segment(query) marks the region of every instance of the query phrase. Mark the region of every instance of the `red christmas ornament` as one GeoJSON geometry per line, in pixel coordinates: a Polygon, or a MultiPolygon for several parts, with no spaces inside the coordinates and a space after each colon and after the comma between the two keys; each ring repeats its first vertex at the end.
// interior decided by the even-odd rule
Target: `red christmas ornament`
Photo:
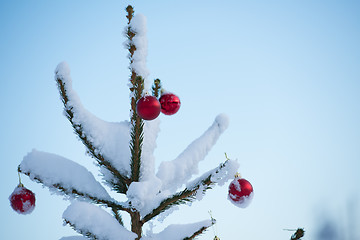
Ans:
{"type": "Polygon", "coordinates": [[[250,203],[253,197],[253,188],[250,182],[243,178],[238,177],[234,177],[236,178],[230,183],[229,188],[228,199],[235,205],[241,208],[246,208],[250,203]]]}
{"type": "Polygon", "coordinates": [[[142,119],[147,120],[152,120],[156,118],[157,118],[160,113],[160,104],[156,97],[148,95],[146,95],[138,100],[136,108],[137,113],[142,119]]]}
{"type": "Polygon", "coordinates": [[[174,94],[170,93],[166,93],[162,94],[159,100],[161,105],[161,112],[166,115],[172,115],[176,113],[179,109],[181,105],[181,103],[179,97],[174,94]]]}
{"type": "Polygon", "coordinates": [[[31,191],[23,186],[22,184],[19,184],[15,189],[11,195],[9,197],[11,207],[18,213],[21,214],[28,214],[32,212],[34,210],[35,206],[35,194],[31,191]]]}

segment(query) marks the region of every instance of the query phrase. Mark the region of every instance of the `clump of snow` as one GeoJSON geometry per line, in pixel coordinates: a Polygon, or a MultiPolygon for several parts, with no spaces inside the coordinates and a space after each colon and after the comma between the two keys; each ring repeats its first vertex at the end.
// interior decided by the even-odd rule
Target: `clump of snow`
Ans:
{"type": "Polygon", "coordinates": [[[129,231],[119,224],[115,218],[107,212],[99,207],[85,202],[81,202],[75,201],[64,211],[63,216],[64,220],[69,222],[74,225],[77,230],[85,232],[89,232],[94,235],[96,235],[99,239],[116,240],[131,240],[136,238],[138,236],[134,233],[129,231]]]}
{"type": "MultiPolygon", "coordinates": [[[[161,191],[159,190],[161,185],[155,185],[158,183],[158,179],[154,178],[155,182],[149,181],[145,181],[137,183],[132,183],[129,188],[127,195],[132,206],[134,206],[140,213],[142,217],[152,212],[155,208],[159,206],[161,202],[172,195],[168,190],[161,191]],[[147,187],[152,188],[150,191],[147,187]],[[149,193],[147,195],[143,193],[149,193]]],[[[169,215],[172,211],[172,209],[177,207],[173,207],[160,214],[161,215],[165,216],[169,215]]]]}
{"type": "Polygon", "coordinates": [[[156,201],[156,196],[159,192],[159,190],[161,186],[161,181],[155,177],[154,178],[139,182],[132,182],[129,187],[127,193],[126,193],[128,198],[131,203],[131,206],[137,209],[142,215],[147,213],[153,209],[154,201],[156,201]]]}
{"type": "Polygon", "coordinates": [[[149,89],[149,84],[147,80],[149,75],[149,71],[146,66],[146,60],[148,52],[148,43],[146,33],[147,35],[147,30],[146,25],[147,21],[145,16],[141,14],[136,14],[132,19],[129,25],[131,31],[135,33],[135,35],[132,40],[134,45],[136,46],[136,50],[132,58],[133,62],[131,63],[131,67],[139,77],[140,75],[144,80],[144,88],[145,90],[149,89]]]}
{"type": "MultiPolygon", "coordinates": [[[[231,179],[233,179],[234,176],[237,172],[239,165],[237,161],[229,159],[218,167],[211,170],[205,173],[201,176],[193,180],[185,186],[189,189],[195,188],[194,187],[199,184],[201,180],[206,178],[210,175],[210,179],[213,184],[217,184],[221,186],[231,179]]],[[[195,197],[196,200],[202,200],[204,191],[206,190],[205,186],[201,185],[199,189],[197,191],[195,197]]]]}
{"type": "Polygon", "coordinates": [[[215,121],[218,125],[220,129],[221,132],[225,131],[228,128],[229,124],[229,119],[227,115],[225,114],[219,114],[215,119],[215,121]]]}
{"type": "Polygon", "coordinates": [[[155,175],[155,162],[154,151],[156,147],[157,147],[156,142],[157,137],[160,130],[160,119],[156,119],[152,121],[145,121],[144,126],[144,134],[142,150],[141,157],[142,160],[141,165],[141,170],[140,168],[141,174],[141,181],[145,181],[149,179],[152,179],[155,175]]]}
{"type": "MultiPolygon", "coordinates": [[[[96,149],[97,153],[99,153],[107,160],[122,174],[126,176],[130,173],[130,151],[129,147],[130,137],[130,123],[127,121],[116,123],[103,121],[85,109],[82,104],[78,95],[72,88],[72,80],[70,74],[70,70],[66,62],[62,62],[57,67],[55,71],[55,79],[60,79],[64,84],[66,93],[68,97],[68,102],[64,110],[71,110],[74,114],[73,119],[73,123],[79,127],[81,126],[83,134],[87,139],[96,149]]],[[[104,173],[104,176],[110,177],[110,175],[104,173]]],[[[111,181],[111,179],[104,179],[111,181]]]]}
{"type": "Polygon", "coordinates": [[[66,194],[71,194],[73,190],[95,197],[99,199],[108,200],[112,201],[112,199],[104,188],[85,167],[82,166],[77,163],[58,155],[34,150],[26,155],[20,165],[21,172],[30,173],[30,178],[33,180],[40,179],[43,184],[51,189],[54,189],[54,185],[59,185],[69,192],[66,194]]]}
{"type": "Polygon", "coordinates": [[[198,173],[198,165],[201,160],[203,160],[208,153],[215,144],[219,137],[224,131],[228,126],[228,118],[223,114],[217,116],[214,122],[210,128],[201,136],[190,144],[177,158],[171,161],[162,162],[159,167],[157,177],[160,178],[163,184],[162,190],[170,189],[168,190],[174,191],[188,181],[193,175],[198,173]]]}
{"type": "Polygon", "coordinates": [[[252,201],[252,200],[254,196],[254,192],[251,192],[250,195],[241,197],[239,201],[233,201],[235,200],[232,200],[236,198],[235,194],[234,196],[231,196],[230,192],[227,199],[236,206],[240,208],[245,208],[249,206],[252,201]]]}
{"type": "Polygon", "coordinates": [[[224,185],[228,180],[233,179],[237,172],[239,167],[239,165],[238,161],[229,159],[226,163],[225,166],[217,171],[214,172],[211,177],[211,181],[216,183],[220,186],[224,185]]]}
{"type": "Polygon", "coordinates": [[[59,63],[56,68],[55,71],[56,76],[62,79],[66,80],[67,84],[72,84],[72,81],[70,77],[70,68],[68,64],[64,61],[60,63],[59,63]]]}
{"type": "Polygon", "coordinates": [[[209,227],[213,224],[211,220],[205,220],[200,222],[189,224],[176,224],[170,225],[163,230],[162,232],[154,234],[149,233],[148,235],[141,238],[141,240],[182,240],[188,237],[190,237],[197,231],[204,227],[209,227]]]}
{"type": "Polygon", "coordinates": [[[166,210],[159,214],[156,218],[157,221],[162,222],[170,215],[175,211],[176,211],[180,209],[179,206],[172,206],[172,207],[166,210]]]}
{"type": "Polygon", "coordinates": [[[206,192],[206,187],[204,185],[200,185],[199,189],[197,190],[195,196],[196,200],[201,201],[203,198],[205,190],[206,192]]]}

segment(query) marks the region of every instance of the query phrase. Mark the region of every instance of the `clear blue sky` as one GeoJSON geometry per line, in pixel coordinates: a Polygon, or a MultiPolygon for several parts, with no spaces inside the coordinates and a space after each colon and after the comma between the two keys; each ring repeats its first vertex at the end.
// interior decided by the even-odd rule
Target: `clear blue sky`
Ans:
{"type": "MultiPolygon", "coordinates": [[[[72,71],[73,84],[84,104],[91,112],[108,121],[121,121],[129,117],[129,104],[127,82],[129,75],[127,53],[123,46],[124,38],[122,34],[126,21],[124,8],[131,2],[137,12],[147,16],[149,49],[148,62],[151,78],[161,78],[165,88],[180,95],[183,107],[172,117],[161,116],[162,122],[156,155],[158,162],[175,158],[189,143],[207,129],[218,113],[226,113],[230,118],[230,126],[200,167],[202,173],[225,160],[224,151],[232,158],[239,158],[241,174],[253,183],[255,194],[252,204],[246,209],[237,209],[226,198],[228,184],[210,191],[203,200],[174,213],[164,224],[196,222],[207,218],[210,209],[217,220],[217,232],[222,240],[239,239],[255,240],[268,239],[289,239],[291,233],[282,229],[305,227],[307,239],[320,239],[319,232],[326,229],[343,240],[360,240],[360,232],[356,229],[360,222],[360,47],[360,3],[356,1],[282,0],[176,1],[72,1],[19,1],[0,1],[0,76],[1,138],[0,151],[3,170],[0,179],[0,239],[27,239],[48,240],[76,234],[68,227],[63,227],[61,215],[69,203],[23,176],[23,183],[37,194],[37,207],[31,215],[21,216],[12,211],[7,198],[17,184],[17,166],[25,155],[33,149],[59,154],[83,164],[92,170],[96,169],[64,116],[53,74],[56,65],[63,60],[67,61],[72,71]]],[[[210,230],[198,239],[212,239],[214,231],[210,230]]]]}

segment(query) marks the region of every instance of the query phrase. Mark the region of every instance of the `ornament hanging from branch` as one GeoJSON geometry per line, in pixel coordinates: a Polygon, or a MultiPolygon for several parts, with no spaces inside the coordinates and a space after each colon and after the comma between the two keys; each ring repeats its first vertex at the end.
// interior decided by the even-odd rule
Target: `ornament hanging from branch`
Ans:
{"type": "Polygon", "coordinates": [[[19,182],[18,186],[17,186],[9,197],[11,208],[12,206],[13,210],[20,214],[28,214],[32,212],[34,210],[35,206],[35,194],[30,190],[24,187],[25,186],[21,183],[20,174],[19,175],[19,182]]]}
{"type": "Polygon", "coordinates": [[[159,116],[160,112],[160,104],[156,97],[148,95],[145,95],[138,100],[136,108],[137,112],[137,113],[142,119],[147,120],[153,120],[157,118],[159,116]]]}
{"type": "Polygon", "coordinates": [[[178,96],[172,93],[165,93],[163,94],[162,94],[159,100],[159,101],[161,105],[161,112],[166,115],[172,115],[176,113],[177,113],[180,108],[181,104],[180,100],[178,96]]]}
{"type": "Polygon", "coordinates": [[[241,178],[240,174],[237,174],[234,180],[230,183],[229,187],[228,198],[235,206],[242,208],[246,208],[251,202],[254,194],[252,185],[249,181],[243,178],[241,178]]]}

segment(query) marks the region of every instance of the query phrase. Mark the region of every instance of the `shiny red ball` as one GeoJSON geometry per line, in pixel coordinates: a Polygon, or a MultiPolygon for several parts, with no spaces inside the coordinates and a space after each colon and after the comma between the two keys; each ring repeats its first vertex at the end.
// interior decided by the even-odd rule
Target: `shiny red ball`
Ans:
{"type": "Polygon", "coordinates": [[[252,199],[253,195],[253,188],[250,182],[243,178],[236,178],[230,183],[229,187],[229,190],[228,199],[234,204],[239,207],[243,208],[247,207],[250,203],[252,199]]]}
{"type": "Polygon", "coordinates": [[[181,105],[181,103],[179,97],[174,94],[170,93],[164,93],[166,94],[162,94],[159,100],[161,105],[161,112],[166,115],[172,115],[176,113],[179,109],[181,105]]]}
{"type": "Polygon", "coordinates": [[[34,210],[35,206],[35,194],[27,188],[17,186],[9,198],[11,207],[18,213],[21,214],[28,214],[32,212],[34,210]]]}
{"type": "Polygon", "coordinates": [[[136,109],[137,113],[142,119],[147,120],[152,120],[156,118],[157,118],[160,113],[160,104],[156,97],[148,95],[139,99],[137,103],[136,109]]]}

